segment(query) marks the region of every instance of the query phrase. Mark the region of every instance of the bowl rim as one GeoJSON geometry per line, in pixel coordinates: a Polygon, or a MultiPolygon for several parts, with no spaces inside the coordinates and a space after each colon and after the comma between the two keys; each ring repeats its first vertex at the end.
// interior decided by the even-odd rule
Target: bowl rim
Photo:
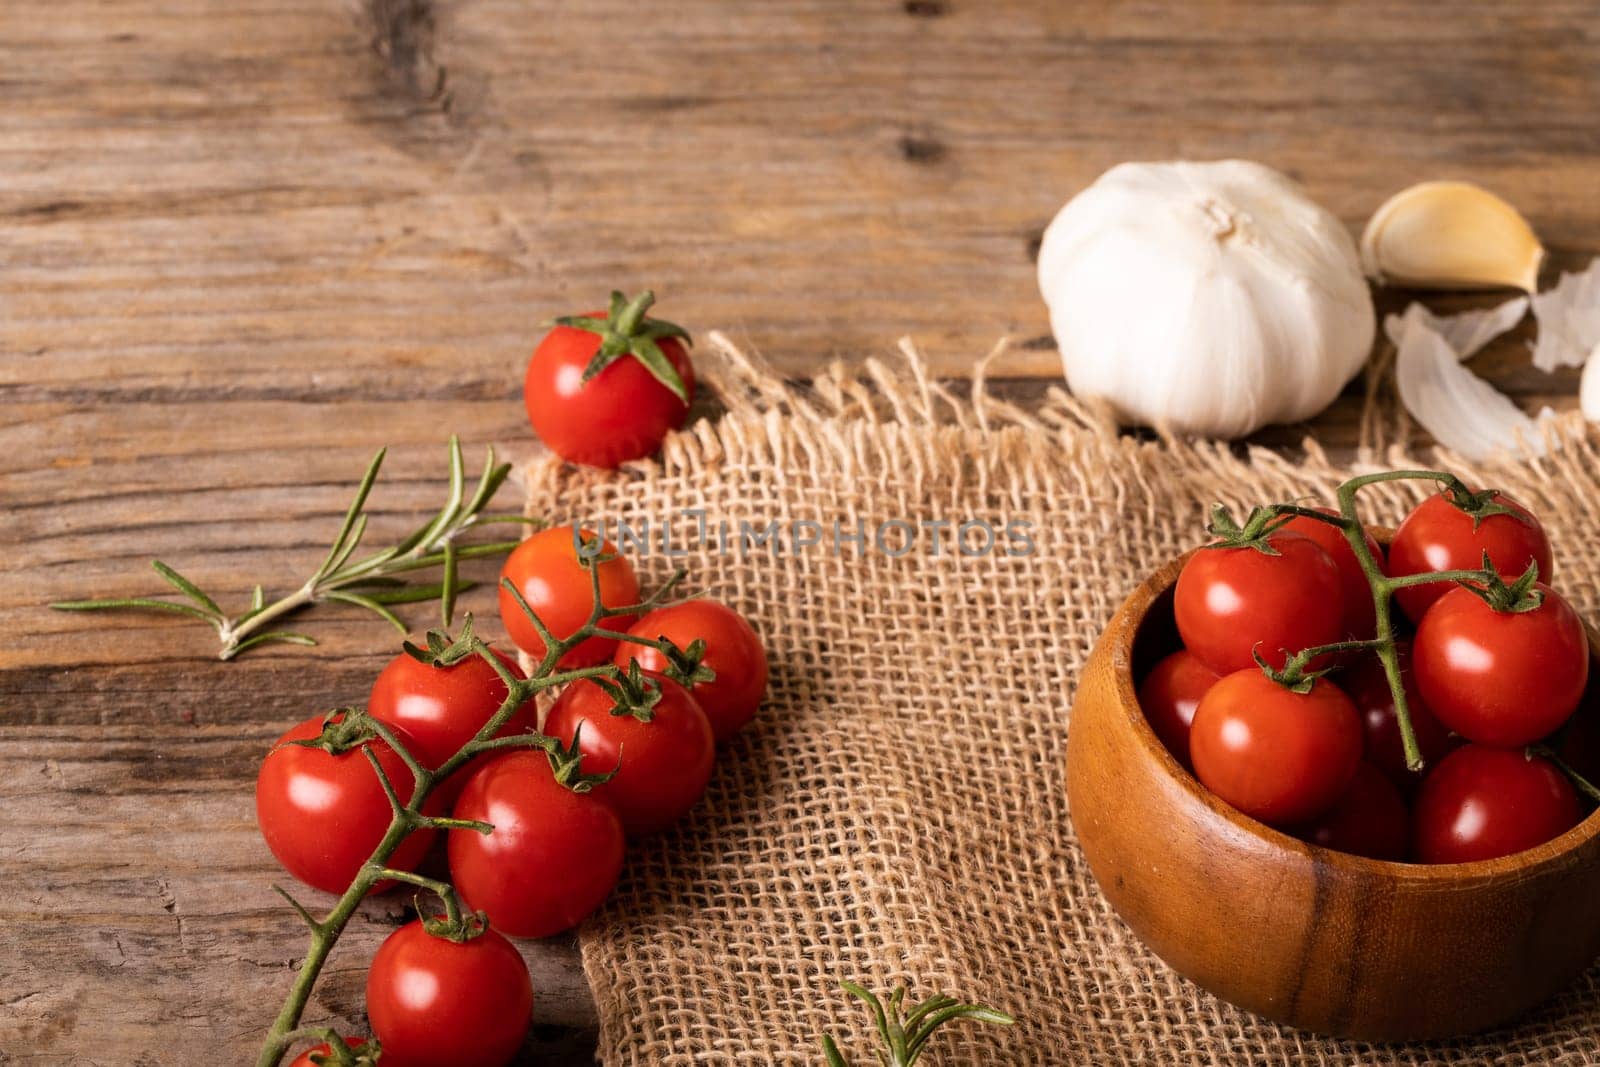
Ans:
{"type": "MultiPolygon", "coordinates": [[[[1135,644],[1154,605],[1176,582],[1183,565],[1201,546],[1196,546],[1157,568],[1125,600],[1122,610],[1128,613],[1133,624],[1119,629],[1112,657],[1119,704],[1133,722],[1133,732],[1145,752],[1182,790],[1237,829],[1269,846],[1355,874],[1424,883],[1485,881],[1511,876],[1525,876],[1540,868],[1569,861],[1575,852],[1600,837],[1600,806],[1567,832],[1535,847],[1505,856],[1463,863],[1435,864],[1373,859],[1315,845],[1285,833],[1238,811],[1203,786],[1173,755],[1159,739],[1140,705],[1133,673],[1135,644]]],[[[1585,621],[1592,665],[1600,656],[1600,635],[1585,621]]],[[[1386,544],[1392,531],[1375,527],[1367,528],[1382,543],[1386,544]]]]}

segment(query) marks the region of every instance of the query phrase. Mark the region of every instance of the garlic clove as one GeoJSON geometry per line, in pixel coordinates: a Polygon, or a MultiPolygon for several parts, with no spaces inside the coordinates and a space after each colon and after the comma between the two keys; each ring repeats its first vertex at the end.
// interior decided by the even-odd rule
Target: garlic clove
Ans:
{"type": "Polygon", "coordinates": [[[1403,405],[1440,444],[1472,460],[1482,460],[1498,452],[1543,454],[1544,442],[1537,423],[1506,396],[1463,365],[1460,355],[1430,323],[1426,309],[1414,303],[1403,316],[1389,316],[1385,323],[1386,334],[1397,339],[1396,382],[1403,405]]]}
{"type": "Polygon", "coordinates": [[[1421,288],[1464,289],[1511,287],[1534,293],[1545,252],[1529,224],[1509,203],[1479,186],[1461,181],[1436,181],[1417,184],[1394,195],[1378,209],[1367,226],[1360,245],[1364,271],[1381,282],[1421,288]]]}
{"type": "Polygon", "coordinates": [[[1532,364],[1549,373],[1563,366],[1581,366],[1591,359],[1590,354],[1600,343],[1600,257],[1596,257],[1583,271],[1564,274],[1553,288],[1532,297],[1532,307],[1539,329],[1533,351],[1532,364]]]}

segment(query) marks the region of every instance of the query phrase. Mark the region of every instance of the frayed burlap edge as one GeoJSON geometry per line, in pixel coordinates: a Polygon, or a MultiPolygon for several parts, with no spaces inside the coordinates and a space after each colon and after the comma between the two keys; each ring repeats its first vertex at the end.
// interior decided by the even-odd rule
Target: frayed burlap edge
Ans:
{"type": "MultiPolygon", "coordinates": [[[[1555,507],[1566,513],[1571,489],[1600,469],[1600,426],[1586,422],[1576,410],[1556,416],[1541,424],[1543,455],[1500,455],[1477,462],[1437,446],[1414,451],[1399,440],[1410,428],[1403,414],[1385,410],[1380,391],[1369,383],[1361,446],[1351,459],[1336,462],[1313,436],[1304,438],[1298,450],[1287,453],[1260,446],[1124,432],[1107,407],[1081,401],[1054,385],[1037,405],[1026,408],[992,396],[986,382],[987,369],[1007,348],[1003,341],[975,364],[973,377],[964,389],[930,378],[925,359],[909,336],[898,341],[898,366],[875,357],[853,366],[835,360],[810,382],[789,382],[715,330],[707,338],[716,358],[706,361],[703,377],[726,409],[720,418],[702,420],[669,437],[658,458],[629,464],[626,470],[639,477],[657,470],[710,470],[726,460],[779,461],[802,459],[808,466],[870,474],[908,458],[916,483],[933,464],[916,462],[920,457],[979,459],[985,450],[1008,461],[1026,462],[1032,453],[1047,454],[1051,464],[1068,459],[1115,458],[1137,474],[1147,497],[1181,495],[1205,506],[1215,502],[1251,504],[1302,490],[1307,478],[1329,490],[1354,474],[1386,469],[1421,468],[1449,470],[1474,483],[1501,487],[1538,511],[1555,507]],[[886,436],[907,447],[892,452],[879,447],[886,436]]],[[[1405,482],[1370,486],[1362,498],[1389,515],[1427,490],[1405,482]]],[[[529,471],[529,489],[549,485],[561,462],[545,456],[529,471]]]]}

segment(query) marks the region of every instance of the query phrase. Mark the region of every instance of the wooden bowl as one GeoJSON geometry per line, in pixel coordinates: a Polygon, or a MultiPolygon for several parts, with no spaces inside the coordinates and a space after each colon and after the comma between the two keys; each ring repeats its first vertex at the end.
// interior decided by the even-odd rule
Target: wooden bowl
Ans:
{"type": "MultiPolygon", "coordinates": [[[[1137,935],[1176,971],[1229,1002],[1292,1027],[1371,1041],[1422,1040],[1472,1032],[1510,1020],[1568,985],[1600,955],[1600,812],[1553,841],[1514,856],[1467,864],[1432,866],[1376,861],[1314,847],[1258,823],[1209,793],[1165,750],[1139,708],[1135,684],[1159,658],[1178,647],[1171,593],[1185,557],[1163,566],[1124,603],[1102,636],[1080,680],[1069,729],[1067,768],[1070,811],[1079,841],[1102,893],[1137,935]]],[[[1600,715],[1600,667],[1591,660],[1591,682],[1581,714],[1600,715]]],[[[1600,657],[1600,644],[1591,630],[1591,657],[1600,657]]]]}

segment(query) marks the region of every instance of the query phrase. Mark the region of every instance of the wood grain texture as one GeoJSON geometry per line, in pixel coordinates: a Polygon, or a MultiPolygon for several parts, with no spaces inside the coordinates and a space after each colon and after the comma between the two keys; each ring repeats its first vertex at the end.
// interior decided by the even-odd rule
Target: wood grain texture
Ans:
{"type": "MultiPolygon", "coordinates": [[[[521,365],[541,318],[596,302],[613,287],[657,287],[667,313],[694,329],[721,328],[800,377],[827,358],[886,353],[897,335],[914,333],[941,374],[958,377],[1003,333],[1018,341],[997,371],[1023,397],[1057,366],[1031,275],[1036,240],[1059,203],[1111,164],[1130,158],[1252,156],[1292,172],[1354,228],[1390,191],[1427,176],[1476,177],[1511,197],[1571,268],[1599,246],[1596,4],[1397,4],[1056,4],[1041,0],[804,0],[778,4],[379,0],[375,10],[321,0],[226,5],[204,0],[15,0],[0,6],[0,617],[12,638],[1,651],[0,875],[55,926],[24,955],[17,924],[0,929],[0,1061],[168,1064],[205,1050],[238,1061],[272,1012],[299,934],[265,890],[274,872],[249,827],[250,765],[264,742],[295,717],[363,696],[392,640],[356,609],[324,608],[306,625],[324,644],[214,663],[205,632],[179,619],[53,615],[46,599],[156,591],[147,558],[164,557],[233,605],[258,581],[287,590],[313,565],[371,451],[393,445],[372,537],[393,535],[441,495],[445,434],[526,456],[532,448],[517,401],[521,365]]],[[[1513,338],[1474,363],[1525,403],[1570,406],[1575,375],[1541,376],[1513,338]]],[[[543,1024],[585,1025],[582,981],[562,947],[536,947],[543,1024]]],[[[340,1018],[352,1011],[364,941],[344,955],[324,1008],[340,1018]]],[[[1352,391],[1314,427],[1335,447],[1356,440],[1361,398],[1352,391]]],[[[494,614],[481,589],[464,606],[494,614]]],[[[1262,438],[1292,443],[1305,426],[1262,438]]]]}

